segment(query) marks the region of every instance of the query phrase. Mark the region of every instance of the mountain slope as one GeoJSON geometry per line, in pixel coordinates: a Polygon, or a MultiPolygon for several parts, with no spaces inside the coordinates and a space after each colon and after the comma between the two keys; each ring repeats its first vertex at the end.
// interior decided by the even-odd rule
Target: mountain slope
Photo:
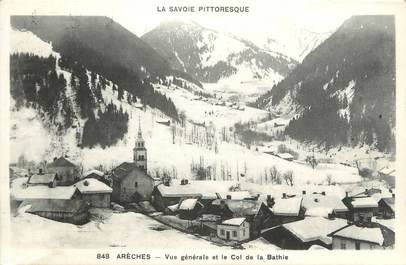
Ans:
{"type": "Polygon", "coordinates": [[[210,29],[205,28],[193,22],[170,21],[162,24],[156,28],[142,36],[142,39],[156,49],[170,64],[173,68],[184,71],[201,82],[214,83],[222,79],[233,77],[237,77],[240,81],[244,81],[256,79],[267,79],[278,81],[283,77],[287,75],[296,64],[295,60],[281,54],[268,52],[258,47],[249,41],[241,39],[230,34],[221,33],[210,29]]]}
{"type": "Polygon", "coordinates": [[[108,17],[89,16],[11,16],[11,25],[15,28],[21,30],[29,30],[46,42],[51,42],[56,52],[60,53],[66,60],[76,61],[88,68],[88,69],[96,72],[113,81],[127,90],[131,89],[135,84],[146,78],[155,78],[173,74],[181,76],[194,82],[199,85],[199,84],[183,73],[172,70],[168,62],[146,43],[135,35],[108,17]]]}
{"type": "Polygon", "coordinates": [[[302,64],[295,68],[289,76],[284,79],[269,92],[257,99],[257,105],[283,115],[295,116],[290,122],[285,132],[292,136],[301,140],[310,140],[324,143],[328,146],[346,143],[355,145],[361,143],[375,146],[381,150],[394,150],[395,109],[395,37],[394,20],[392,16],[354,16],[343,23],[341,27],[304,59],[302,64]]]}

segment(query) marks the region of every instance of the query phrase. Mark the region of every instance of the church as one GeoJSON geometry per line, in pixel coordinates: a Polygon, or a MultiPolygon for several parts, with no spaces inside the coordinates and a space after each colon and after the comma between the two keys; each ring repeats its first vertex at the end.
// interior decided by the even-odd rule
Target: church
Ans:
{"type": "Polygon", "coordinates": [[[139,124],[138,132],[133,150],[133,161],[129,162],[124,162],[112,170],[112,176],[111,174],[113,192],[112,193],[112,201],[120,203],[126,203],[143,201],[151,199],[151,194],[154,187],[154,179],[147,174],[147,151],[141,129],[141,124],[139,124]]]}

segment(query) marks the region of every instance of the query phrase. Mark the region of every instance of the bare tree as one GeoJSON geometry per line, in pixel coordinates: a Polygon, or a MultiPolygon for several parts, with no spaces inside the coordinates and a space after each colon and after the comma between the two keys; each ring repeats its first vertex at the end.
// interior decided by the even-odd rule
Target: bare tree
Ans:
{"type": "Polygon", "coordinates": [[[331,185],[333,181],[332,180],[332,175],[330,174],[329,173],[326,177],[327,184],[330,185],[331,185]]]}
{"type": "Polygon", "coordinates": [[[273,167],[270,170],[270,178],[272,183],[275,184],[281,184],[281,174],[280,174],[275,166],[271,166],[273,167]]]}
{"type": "Polygon", "coordinates": [[[293,172],[292,170],[289,170],[283,174],[283,178],[285,181],[287,185],[293,186],[294,181],[293,178],[294,177],[293,172]]]}

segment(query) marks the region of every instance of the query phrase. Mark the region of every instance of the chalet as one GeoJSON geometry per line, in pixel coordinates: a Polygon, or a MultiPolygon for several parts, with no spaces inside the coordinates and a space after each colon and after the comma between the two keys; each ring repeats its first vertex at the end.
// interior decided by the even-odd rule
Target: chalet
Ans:
{"type": "Polygon", "coordinates": [[[91,178],[92,179],[96,179],[101,182],[105,183],[106,185],[110,186],[110,181],[104,173],[98,170],[94,169],[89,171],[88,171],[84,173],[82,179],[87,179],[91,178]]]}
{"type": "Polygon", "coordinates": [[[393,249],[395,242],[395,232],[385,226],[367,220],[366,222],[358,222],[354,224],[350,224],[333,232],[328,236],[332,236],[332,249],[334,250],[338,249],[343,250],[360,250],[387,249],[393,249]]]}
{"type": "Polygon", "coordinates": [[[272,213],[270,218],[267,219],[266,224],[262,228],[274,227],[275,226],[303,219],[305,210],[302,206],[302,198],[298,197],[291,198],[282,198],[274,200],[271,204],[268,203],[269,208],[272,213]]]}
{"type": "Polygon", "coordinates": [[[151,199],[151,195],[154,188],[155,180],[147,174],[147,150],[145,146],[145,142],[142,136],[141,125],[139,125],[138,133],[133,150],[133,162],[124,162],[114,169],[113,168],[111,176],[113,189],[112,196],[112,200],[116,202],[123,203],[137,202],[151,199]]]}
{"type": "Polygon", "coordinates": [[[154,179],[146,173],[146,171],[142,169],[138,166],[136,162],[124,162],[114,169],[113,169],[111,177],[112,179],[112,201],[116,202],[123,203],[137,202],[145,200],[150,200],[151,196],[154,186],[154,179]]]}
{"type": "Polygon", "coordinates": [[[321,193],[305,194],[301,197],[303,197],[303,206],[306,210],[305,215],[308,216],[315,216],[328,217],[329,214],[333,214],[336,217],[346,219],[349,213],[349,210],[339,197],[332,195],[326,195],[324,191],[321,193]]]}
{"type": "Polygon", "coordinates": [[[374,198],[367,196],[361,195],[357,195],[352,197],[347,196],[342,200],[344,204],[348,207],[349,211],[349,217],[348,219],[352,221],[365,220],[368,218],[372,218],[373,216],[377,215],[378,211],[378,204],[374,198]]]}
{"type": "Polygon", "coordinates": [[[26,200],[20,205],[20,209],[24,208],[26,212],[30,213],[46,218],[57,221],[70,223],[78,225],[88,222],[89,218],[88,205],[85,201],[81,200],[67,200],[45,199],[37,200],[26,200]]]}
{"type": "Polygon", "coordinates": [[[164,183],[156,185],[153,191],[152,195],[153,199],[152,202],[155,208],[159,211],[163,211],[169,206],[179,203],[181,199],[186,198],[199,198],[199,202],[203,204],[206,208],[210,208],[211,202],[223,196],[225,197],[230,194],[234,194],[234,196],[246,196],[246,194],[235,194],[233,192],[229,192],[229,187],[236,183],[232,182],[224,183],[226,185],[217,185],[216,182],[210,181],[190,181],[186,179],[179,180],[173,180],[172,183],[164,183]]]}
{"type": "Polygon", "coordinates": [[[318,245],[328,249],[332,249],[332,239],[327,235],[347,225],[347,221],[339,218],[334,219],[330,219],[322,217],[309,217],[302,220],[297,221],[284,224],[276,227],[270,228],[265,231],[261,235],[271,243],[274,244],[283,249],[298,250],[303,250],[308,249],[313,245],[318,245]]]}
{"type": "Polygon", "coordinates": [[[237,218],[238,217],[242,217],[246,218],[246,221],[250,223],[250,238],[254,238],[259,236],[261,230],[264,226],[267,219],[271,216],[271,212],[267,206],[263,202],[251,200],[242,200],[218,199],[213,201],[210,208],[211,214],[220,215],[224,219],[231,217],[237,218]]]}
{"type": "Polygon", "coordinates": [[[58,176],[57,182],[56,186],[66,186],[71,185],[76,182],[79,178],[79,167],[78,167],[74,164],[64,157],[59,157],[61,158],[54,158],[53,162],[47,165],[46,167],[46,171],[50,173],[56,173],[58,176]]]}
{"type": "Polygon", "coordinates": [[[220,238],[227,240],[231,240],[240,242],[243,241],[248,240],[250,237],[250,223],[243,217],[239,217],[241,218],[234,218],[223,221],[221,224],[217,225],[217,236],[220,238]]]}
{"type": "Polygon", "coordinates": [[[85,179],[80,181],[75,184],[81,194],[82,199],[88,203],[91,207],[106,208],[110,208],[110,203],[112,188],[101,182],[96,179],[88,178],[90,179],[85,179]]]}
{"type": "Polygon", "coordinates": [[[394,196],[390,198],[382,198],[378,203],[378,210],[381,216],[385,219],[395,218],[395,196],[394,196]]]}
{"type": "Polygon", "coordinates": [[[189,220],[193,220],[197,218],[203,211],[204,206],[199,201],[197,198],[188,198],[181,201],[180,202],[178,208],[179,218],[189,220]]]}

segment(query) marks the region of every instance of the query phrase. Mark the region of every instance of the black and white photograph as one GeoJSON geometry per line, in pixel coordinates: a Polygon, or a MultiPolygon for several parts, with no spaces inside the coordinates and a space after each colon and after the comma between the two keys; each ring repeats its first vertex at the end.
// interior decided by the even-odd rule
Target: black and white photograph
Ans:
{"type": "MultiPolygon", "coordinates": [[[[114,9],[102,12],[85,11],[89,5],[75,7],[83,13],[51,6],[59,12],[34,11],[11,14],[8,18],[8,55],[7,129],[8,148],[2,150],[7,156],[8,175],[1,181],[8,189],[9,247],[20,251],[31,248],[92,250],[146,249],[157,250],[198,250],[235,253],[222,263],[244,262],[245,252],[268,253],[262,257],[254,255],[254,263],[289,260],[284,251],[307,250],[314,254],[347,250],[365,250],[350,255],[378,250],[388,252],[398,250],[396,199],[404,190],[400,184],[401,173],[396,154],[402,144],[397,141],[397,118],[404,109],[397,108],[398,38],[397,27],[404,28],[394,13],[363,13],[327,5],[299,4],[294,12],[281,2],[269,2],[264,9],[254,1],[228,1],[162,1],[126,6],[127,1],[118,1],[114,9]]],[[[101,251],[93,261],[120,262],[120,256],[101,251]]],[[[155,262],[172,261],[163,251],[159,258],[142,251],[145,259],[155,262]]],[[[185,253],[190,263],[214,258],[185,253]]],[[[173,257],[173,262],[180,262],[180,257],[173,257]]]]}

